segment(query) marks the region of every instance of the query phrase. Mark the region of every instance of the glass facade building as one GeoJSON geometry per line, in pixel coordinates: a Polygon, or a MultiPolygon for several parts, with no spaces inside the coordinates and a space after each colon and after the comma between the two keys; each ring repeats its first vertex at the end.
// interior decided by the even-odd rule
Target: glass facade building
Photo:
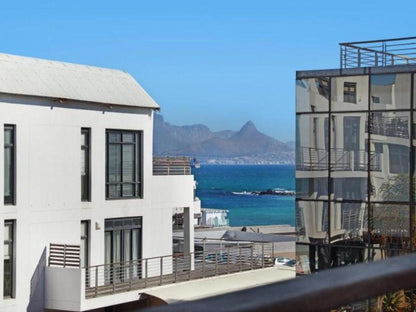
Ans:
{"type": "Polygon", "coordinates": [[[296,88],[296,219],[298,272],[307,274],[324,269],[363,262],[381,260],[392,256],[405,254],[416,249],[415,198],[416,120],[416,65],[402,65],[398,66],[372,67],[329,70],[297,71],[296,88]]]}

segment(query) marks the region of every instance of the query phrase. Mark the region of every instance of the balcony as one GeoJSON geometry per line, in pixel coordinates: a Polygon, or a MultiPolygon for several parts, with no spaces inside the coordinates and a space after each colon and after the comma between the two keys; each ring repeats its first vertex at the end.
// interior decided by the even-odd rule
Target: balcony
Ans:
{"type": "MultiPolygon", "coordinates": [[[[365,150],[350,151],[343,149],[331,149],[331,156],[330,167],[331,171],[366,171],[368,167],[368,154],[365,150]]],[[[324,149],[320,149],[304,147],[301,147],[296,149],[296,170],[301,171],[324,171],[328,170],[329,158],[329,151],[324,149]]],[[[370,171],[381,171],[381,157],[380,153],[374,153],[370,153],[370,171]]]]}
{"type": "MultiPolygon", "coordinates": [[[[372,118],[372,122],[370,126],[370,133],[372,134],[385,136],[390,137],[394,137],[408,139],[409,137],[409,122],[407,118],[393,117],[384,117],[376,116],[372,118]]],[[[366,120],[366,126],[365,128],[367,133],[368,122],[366,120]]]]}
{"type": "Polygon", "coordinates": [[[83,311],[95,308],[137,300],[137,291],[172,284],[270,267],[274,266],[274,243],[235,242],[221,241],[217,249],[207,245],[202,251],[185,254],[178,254],[147,258],[117,263],[98,265],[80,268],[79,255],[79,246],[58,244],[51,244],[48,265],[45,271],[45,278],[46,282],[45,297],[46,308],[67,311],[83,311]]]}
{"type": "Polygon", "coordinates": [[[153,157],[153,175],[191,175],[190,157],[153,157]]]}
{"type": "Polygon", "coordinates": [[[364,41],[358,42],[340,43],[340,69],[363,67],[375,67],[401,65],[412,65],[416,64],[416,37],[409,37],[405,38],[400,38],[380,40],[364,41]]]}

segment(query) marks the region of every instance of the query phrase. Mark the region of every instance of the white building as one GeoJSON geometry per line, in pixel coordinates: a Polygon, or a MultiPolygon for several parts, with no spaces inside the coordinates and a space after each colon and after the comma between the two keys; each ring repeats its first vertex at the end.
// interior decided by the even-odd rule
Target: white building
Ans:
{"type": "MultiPolygon", "coordinates": [[[[90,310],[140,299],[137,291],[86,299],[85,290],[89,283],[103,279],[101,283],[118,278],[114,272],[126,270],[126,266],[107,266],[110,264],[172,254],[172,209],[183,206],[188,224],[192,224],[193,208],[193,175],[152,175],[153,111],[160,108],[130,75],[122,71],[0,54],[0,122],[4,128],[4,136],[0,136],[0,142],[4,147],[4,153],[0,153],[0,161],[4,163],[0,168],[0,186],[4,199],[0,208],[1,223],[0,240],[4,240],[3,265],[0,266],[0,288],[4,294],[0,299],[0,311],[40,311],[44,309],[74,311],[90,310]],[[50,243],[73,245],[81,245],[81,267],[72,268],[47,265],[50,243]],[[85,268],[105,264],[98,268],[85,268]]],[[[131,274],[143,275],[144,268],[137,269],[137,262],[124,276],[131,274]]],[[[165,271],[171,269],[168,261],[157,267],[165,271]]],[[[187,242],[192,241],[193,230],[188,225],[187,242]]],[[[188,243],[188,251],[193,251],[193,244],[188,243]]],[[[70,254],[67,249],[65,256],[67,261],[70,254]]]]}

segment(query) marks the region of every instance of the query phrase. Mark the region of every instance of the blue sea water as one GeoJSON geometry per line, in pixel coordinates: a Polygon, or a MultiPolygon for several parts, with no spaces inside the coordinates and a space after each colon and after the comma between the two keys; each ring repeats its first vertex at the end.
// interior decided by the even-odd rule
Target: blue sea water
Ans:
{"type": "Polygon", "coordinates": [[[259,191],[278,188],[288,190],[295,190],[295,167],[292,165],[207,165],[203,164],[200,168],[193,168],[193,173],[197,182],[196,196],[200,198],[202,207],[205,208],[216,208],[229,210],[228,216],[231,226],[246,226],[280,224],[285,224],[294,225],[294,196],[262,195],[256,195],[246,194],[244,192],[259,191]]]}

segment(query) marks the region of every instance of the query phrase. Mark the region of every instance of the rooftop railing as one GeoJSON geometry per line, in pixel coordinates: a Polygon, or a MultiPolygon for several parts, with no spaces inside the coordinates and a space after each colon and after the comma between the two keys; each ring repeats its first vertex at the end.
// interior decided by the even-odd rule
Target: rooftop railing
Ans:
{"type": "Polygon", "coordinates": [[[190,157],[153,157],[153,175],[191,175],[190,157]]]}
{"type": "Polygon", "coordinates": [[[416,37],[407,37],[405,38],[401,38],[377,40],[345,43],[340,43],[340,68],[374,67],[380,67],[398,65],[409,65],[416,64],[416,37]]]}
{"type": "MultiPolygon", "coordinates": [[[[190,311],[243,311],[248,312],[253,311],[302,311],[306,312],[313,311],[343,311],[380,311],[372,308],[379,303],[377,296],[406,289],[410,289],[416,285],[416,253],[406,256],[394,257],[389,259],[375,262],[342,267],[324,271],[308,276],[298,278],[289,281],[276,283],[204,299],[182,303],[162,306],[146,310],[150,312],[190,311]],[[351,308],[350,304],[358,301],[363,301],[363,309],[355,310],[351,308]]],[[[409,303],[409,311],[414,310],[414,303],[409,303]]],[[[392,311],[403,311],[401,310],[388,310],[392,311]]]]}

